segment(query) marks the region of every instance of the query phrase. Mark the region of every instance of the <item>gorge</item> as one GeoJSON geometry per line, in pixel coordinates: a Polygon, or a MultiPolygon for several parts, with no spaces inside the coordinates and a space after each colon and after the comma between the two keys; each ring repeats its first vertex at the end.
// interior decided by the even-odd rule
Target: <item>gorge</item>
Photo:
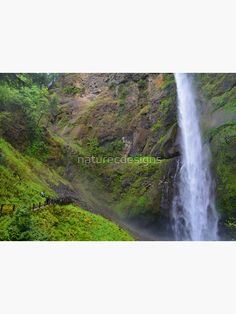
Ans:
{"type": "Polygon", "coordinates": [[[199,73],[193,74],[151,73],[30,73],[0,74],[0,205],[5,204],[0,217],[0,240],[203,240],[236,240],[236,74],[199,73]],[[45,202],[41,192],[50,198],[71,198],[74,204],[63,206],[47,206],[36,212],[28,211],[31,205],[45,202]],[[128,163],[105,162],[84,164],[77,161],[88,157],[107,160],[117,158],[130,158],[128,163]],[[7,205],[15,204],[16,211],[12,214],[7,212],[7,205]]]}

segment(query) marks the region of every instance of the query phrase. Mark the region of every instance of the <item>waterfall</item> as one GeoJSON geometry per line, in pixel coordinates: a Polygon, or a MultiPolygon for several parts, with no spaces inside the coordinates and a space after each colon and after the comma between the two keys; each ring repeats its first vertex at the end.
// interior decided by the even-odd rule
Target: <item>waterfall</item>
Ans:
{"type": "Polygon", "coordinates": [[[177,90],[178,114],[178,121],[181,133],[180,139],[180,143],[182,154],[179,172],[178,189],[176,196],[174,197],[172,210],[174,223],[173,224],[175,236],[176,240],[217,240],[217,233],[218,217],[215,209],[214,194],[214,185],[211,177],[209,163],[210,157],[209,148],[207,144],[203,144],[200,127],[200,121],[196,103],[196,94],[193,86],[192,77],[187,74],[175,74],[177,90]]]}

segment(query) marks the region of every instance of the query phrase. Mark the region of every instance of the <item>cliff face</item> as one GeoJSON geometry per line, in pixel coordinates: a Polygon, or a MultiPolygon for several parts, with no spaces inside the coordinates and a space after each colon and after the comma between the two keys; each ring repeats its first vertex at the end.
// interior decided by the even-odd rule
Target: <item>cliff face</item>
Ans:
{"type": "Polygon", "coordinates": [[[172,199],[173,179],[176,172],[177,159],[179,155],[178,144],[178,129],[176,119],[176,90],[173,74],[69,74],[61,77],[52,91],[60,97],[59,111],[51,128],[51,133],[56,133],[70,149],[74,151],[74,156],[92,156],[121,157],[127,156],[132,157],[133,161],[129,163],[109,164],[82,166],[72,162],[67,169],[66,177],[70,176],[75,188],[82,193],[81,198],[92,207],[102,207],[126,219],[138,220],[155,222],[169,219],[172,199]],[[151,156],[156,158],[143,163],[137,160],[143,156],[151,156]]]}
{"type": "Polygon", "coordinates": [[[176,120],[176,97],[174,79],[172,75],[164,74],[96,74],[76,74],[74,75],[66,75],[62,78],[58,89],[61,94],[61,113],[58,117],[57,132],[64,137],[84,144],[88,138],[92,138],[96,137],[99,141],[99,145],[104,146],[118,140],[123,140],[126,144],[126,153],[129,155],[144,154],[150,154],[164,158],[170,158],[178,155],[178,151],[173,142],[177,131],[176,120]]]}
{"type": "MultiPolygon", "coordinates": [[[[176,88],[173,74],[111,74],[67,74],[62,76],[52,91],[60,97],[59,111],[50,130],[57,134],[74,152],[74,156],[129,156],[133,157],[150,156],[158,158],[158,162],[121,164],[117,165],[107,164],[82,167],[71,163],[67,170],[67,174],[80,191],[84,189],[82,198],[93,207],[103,206],[123,217],[135,220],[149,221],[161,221],[169,218],[173,193],[173,186],[179,158],[178,131],[176,105],[176,88]]],[[[210,142],[213,162],[212,167],[216,182],[217,206],[222,215],[222,219],[226,221],[236,216],[235,201],[236,194],[235,185],[235,134],[236,108],[235,104],[236,78],[235,74],[196,74],[194,76],[199,97],[198,103],[202,116],[204,134],[205,140],[210,142]]]]}
{"type": "Polygon", "coordinates": [[[230,232],[232,237],[235,238],[234,232],[236,212],[236,74],[198,74],[196,77],[197,86],[200,91],[200,104],[203,114],[203,127],[205,139],[210,142],[210,144],[212,155],[212,171],[214,175],[216,184],[216,196],[217,208],[221,215],[222,221],[227,228],[227,232],[230,232]]]}

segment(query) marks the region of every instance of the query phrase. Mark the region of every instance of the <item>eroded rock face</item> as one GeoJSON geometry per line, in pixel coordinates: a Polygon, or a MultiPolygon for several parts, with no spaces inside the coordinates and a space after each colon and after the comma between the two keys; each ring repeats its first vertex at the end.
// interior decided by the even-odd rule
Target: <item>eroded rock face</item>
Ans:
{"type": "MultiPolygon", "coordinates": [[[[65,175],[71,182],[73,187],[78,190],[81,199],[95,209],[104,208],[131,222],[145,221],[145,225],[150,224],[154,226],[159,221],[169,219],[173,192],[173,177],[176,171],[176,158],[179,154],[178,139],[178,128],[176,122],[176,95],[174,77],[170,74],[138,74],[126,73],[106,74],[72,74],[64,75],[52,90],[60,96],[59,113],[56,120],[52,125],[53,131],[69,145],[79,147],[79,153],[112,156],[139,158],[143,156],[150,156],[155,158],[145,164],[138,161],[127,164],[91,165],[88,169],[80,168],[73,162],[67,163],[65,175]]],[[[67,153],[67,158],[72,154],[67,153]]]]}
{"type": "MultiPolygon", "coordinates": [[[[112,74],[106,73],[104,74],[69,74],[61,78],[55,91],[61,98],[60,112],[53,126],[55,132],[68,143],[76,144],[86,151],[91,140],[95,143],[94,150],[106,155],[113,154],[121,156],[152,156],[161,160],[160,164],[149,166],[141,171],[134,165],[130,166],[104,167],[91,176],[100,176],[102,189],[109,192],[111,197],[110,208],[114,209],[130,218],[141,217],[148,217],[155,220],[161,217],[169,217],[173,195],[173,179],[176,171],[180,153],[179,142],[179,129],[177,123],[176,88],[173,74],[138,74],[124,73],[112,74]]],[[[236,216],[235,201],[236,192],[235,187],[235,152],[234,148],[236,112],[235,108],[236,90],[236,76],[232,74],[195,74],[199,108],[202,113],[202,125],[206,140],[210,140],[213,158],[213,171],[215,175],[217,186],[217,203],[218,209],[227,218],[236,216]]]]}
{"type": "Polygon", "coordinates": [[[61,79],[62,90],[68,84],[75,86],[84,92],[73,95],[63,94],[61,100],[61,113],[58,117],[57,125],[62,125],[58,128],[58,132],[75,141],[86,141],[87,138],[92,138],[96,137],[100,144],[124,138],[130,143],[129,154],[133,155],[138,154],[150,154],[162,151],[160,154],[162,158],[170,158],[178,155],[178,147],[175,143],[176,131],[176,98],[174,80],[172,75],[154,74],[79,74],[67,75],[61,79]],[[172,140],[168,142],[168,138],[164,139],[165,135],[169,136],[167,131],[171,132],[172,140]],[[176,147],[172,149],[172,145],[176,147]]]}

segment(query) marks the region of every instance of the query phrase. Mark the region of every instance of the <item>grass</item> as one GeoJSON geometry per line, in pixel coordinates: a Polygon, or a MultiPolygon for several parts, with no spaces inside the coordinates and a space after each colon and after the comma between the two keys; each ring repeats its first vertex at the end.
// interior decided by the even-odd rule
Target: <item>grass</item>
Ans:
{"type": "Polygon", "coordinates": [[[78,207],[73,205],[61,206],[57,205],[55,206],[51,205],[39,211],[34,212],[20,211],[12,216],[2,216],[0,219],[0,240],[17,240],[64,241],[129,241],[134,240],[133,237],[114,223],[102,217],[102,216],[93,214],[78,207]]]}
{"type": "Polygon", "coordinates": [[[93,214],[73,205],[63,206],[49,206],[44,209],[34,212],[29,212],[29,206],[33,203],[44,202],[39,193],[43,191],[48,195],[52,197],[56,195],[54,191],[49,186],[61,183],[68,185],[69,183],[63,179],[54,171],[50,169],[37,159],[22,155],[3,139],[0,139],[0,204],[16,204],[17,208],[16,212],[10,216],[11,210],[7,211],[7,206],[4,207],[4,215],[0,216],[0,240],[46,240],[65,241],[69,240],[74,241],[103,241],[134,240],[129,234],[110,221],[98,215],[93,214]]]}
{"type": "Polygon", "coordinates": [[[43,191],[49,196],[55,196],[55,192],[50,187],[50,185],[57,185],[60,183],[69,184],[64,180],[54,171],[50,169],[38,160],[34,158],[24,156],[16,150],[4,140],[0,138],[0,179],[1,183],[0,188],[0,203],[23,205],[41,202],[43,201],[39,193],[43,191]]]}

